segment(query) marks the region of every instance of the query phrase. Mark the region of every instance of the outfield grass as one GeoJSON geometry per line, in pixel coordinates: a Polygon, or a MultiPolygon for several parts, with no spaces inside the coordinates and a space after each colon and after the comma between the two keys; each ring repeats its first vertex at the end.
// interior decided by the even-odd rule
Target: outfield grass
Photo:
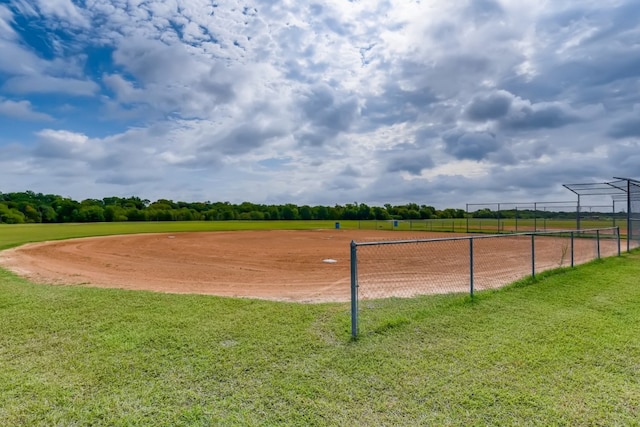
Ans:
{"type": "MultiPolygon", "coordinates": [[[[422,220],[399,221],[395,227],[392,221],[368,221],[348,220],[334,221],[330,220],[322,221],[211,221],[143,222],[36,224],[18,224],[14,225],[0,224],[0,250],[31,242],[93,236],[100,236],[117,234],[168,232],[211,231],[256,230],[273,229],[325,229],[334,228],[337,221],[343,229],[379,229],[404,231],[465,232],[467,228],[467,219],[422,220]]],[[[469,232],[498,233],[497,220],[486,220],[470,219],[469,232]]],[[[575,222],[568,221],[550,221],[546,223],[550,229],[575,229],[575,222]]],[[[582,228],[597,228],[610,227],[611,223],[607,221],[583,221],[582,228]]],[[[515,220],[501,220],[501,231],[515,231],[515,220]]],[[[519,220],[520,232],[533,227],[533,220],[519,220]]],[[[543,223],[539,220],[537,226],[539,230],[543,230],[543,223]]],[[[621,233],[625,234],[625,229],[621,229],[621,233]]]]}
{"type": "Polygon", "coordinates": [[[0,425],[481,425],[639,425],[640,413],[640,286],[640,256],[637,252],[550,274],[498,291],[481,293],[472,301],[463,296],[428,297],[405,300],[393,299],[377,302],[374,315],[365,316],[364,333],[357,341],[350,340],[349,305],[345,304],[308,305],[190,295],[171,295],[137,291],[35,285],[0,269],[0,425]]]}
{"type": "MultiPolygon", "coordinates": [[[[184,221],[180,222],[138,222],[51,224],[20,224],[14,225],[0,224],[0,250],[26,243],[42,241],[94,236],[120,234],[167,232],[216,231],[254,230],[275,229],[322,229],[333,228],[335,225],[334,221],[184,221]]],[[[344,228],[358,228],[358,221],[339,221],[344,228]]]]}

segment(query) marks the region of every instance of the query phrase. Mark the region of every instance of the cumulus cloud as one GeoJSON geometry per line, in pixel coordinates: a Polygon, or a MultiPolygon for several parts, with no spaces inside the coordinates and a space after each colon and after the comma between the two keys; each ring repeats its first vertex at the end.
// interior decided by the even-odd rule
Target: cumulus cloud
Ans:
{"type": "Polygon", "coordinates": [[[456,129],[452,131],[448,132],[443,135],[443,140],[445,144],[445,152],[460,160],[465,159],[480,161],[484,159],[491,153],[498,151],[503,145],[494,134],[486,132],[468,132],[456,129]]]}
{"type": "Polygon", "coordinates": [[[569,107],[560,102],[546,102],[532,103],[503,90],[498,90],[490,93],[483,93],[476,95],[466,107],[465,114],[468,119],[481,122],[491,120],[495,120],[501,128],[508,130],[523,130],[545,128],[557,128],[581,120],[580,116],[569,107]]]}
{"type": "Polygon", "coordinates": [[[38,93],[63,93],[80,96],[90,96],[96,93],[99,88],[96,83],[88,80],[84,80],[68,78],[63,78],[48,76],[46,77],[34,75],[9,78],[2,86],[2,90],[11,93],[23,94],[38,93]]]}
{"type": "Polygon", "coordinates": [[[410,152],[403,155],[397,155],[388,160],[387,167],[387,172],[397,172],[404,171],[414,175],[420,175],[424,169],[428,169],[434,166],[434,163],[430,155],[426,153],[412,153],[410,152]]]}
{"type": "Polygon", "coordinates": [[[147,198],[180,196],[212,199],[317,203],[415,201],[428,195],[427,203],[449,205],[469,197],[511,198],[548,195],[562,197],[555,188],[561,183],[604,179],[623,168],[633,176],[631,161],[640,130],[637,119],[640,33],[637,24],[640,8],[633,0],[622,0],[613,4],[483,0],[464,2],[406,2],[400,1],[299,3],[266,2],[126,1],[11,0],[0,5],[0,56],[11,60],[0,61],[0,126],[7,130],[0,136],[1,177],[8,191],[27,181],[14,178],[28,169],[41,171],[28,180],[33,190],[56,192],[54,184],[85,197],[118,191],[147,198]],[[78,182],[94,183],[84,190],[78,182]]]}
{"type": "Polygon", "coordinates": [[[611,125],[607,132],[608,135],[616,139],[635,137],[640,137],[640,104],[636,104],[630,114],[628,113],[621,118],[614,121],[611,125]]]}
{"type": "Polygon", "coordinates": [[[29,101],[23,100],[20,101],[4,100],[0,97],[0,115],[3,115],[21,120],[36,121],[50,121],[54,119],[50,115],[34,111],[32,105],[29,101]]]}
{"type": "Polygon", "coordinates": [[[89,139],[86,135],[62,130],[45,129],[37,133],[40,140],[39,144],[35,148],[33,152],[37,157],[58,158],[72,158],[78,155],[83,155],[86,151],[89,139]]]}

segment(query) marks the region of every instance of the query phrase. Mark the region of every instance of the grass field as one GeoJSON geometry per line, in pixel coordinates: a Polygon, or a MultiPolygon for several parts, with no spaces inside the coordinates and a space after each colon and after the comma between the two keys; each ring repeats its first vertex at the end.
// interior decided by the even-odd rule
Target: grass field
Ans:
{"type": "MultiPolygon", "coordinates": [[[[366,317],[363,330],[369,331],[356,341],[350,340],[349,304],[290,304],[253,300],[73,287],[35,285],[0,269],[0,425],[169,425],[640,425],[640,342],[637,337],[640,326],[640,254],[636,252],[547,275],[497,291],[481,293],[472,301],[461,295],[378,301],[374,315],[366,317]]],[[[131,229],[129,224],[85,226],[0,227],[0,245],[6,248],[27,241],[119,232],[180,231],[193,223],[173,223],[131,229]]],[[[296,227],[283,223],[282,228],[296,227]]]]}
{"type": "MultiPolygon", "coordinates": [[[[211,231],[222,231],[278,229],[305,229],[334,228],[334,221],[185,221],[183,222],[137,222],[103,223],[51,224],[24,224],[12,225],[0,224],[0,250],[31,242],[94,236],[99,236],[119,234],[170,232],[211,231]]],[[[341,226],[345,228],[358,228],[359,221],[340,221],[341,226]]]]}
{"type": "MultiPolygon", "coordinates": [[[[467,219],[441,219],[436,220],[423,220],[399,221],[395,227],[393,221],[359,221],[355,220],[327,221],[196,221],[174,222],[136,222],[102,223],[50,224],[22,224],[14,225],[0,224],[0,250],[26,243],[32,242],[80,237],[120,234],[166,232],[254,230],[258,229],[305,229],[334,228],[336,221],[344,229],[381,229],[405,231],[432,231],[465,232],[467,228],[467,219]]],[[[498,222],[494,220],[469,219],[469,232],[498,233],[498,222]]],[[[538,220],[536,224],[538,230],[551,229],[575,229],[575,222],[567,220],[559,221],[546,221],[538,220]]],[[[582,228],[601,228],[613,226],[610,221],[582,221],[582,228]]],[[[515,231],[515,220],[500,220],[500,232],[515,231]]],[[[533,228],[534,224],[533,220],[519,220],[518,224],[522,232],[533,228]]],[[[621,222],[621,233],[625,235],[626,229],[621,222]]]]}

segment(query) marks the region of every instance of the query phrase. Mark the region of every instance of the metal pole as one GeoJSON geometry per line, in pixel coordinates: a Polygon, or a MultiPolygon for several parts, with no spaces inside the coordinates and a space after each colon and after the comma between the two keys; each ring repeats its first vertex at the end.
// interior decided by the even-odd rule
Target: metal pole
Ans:
{"type": "Polygon", "coordinates": [[[473,238],[470,238],[469,241],[470,264],[470,297],[473,298],[474,294],[474,264],[473,243],[473,238]]]}
{"type": "Polygon", "coordinates": [[[352,338],[356,338],[358,333],[358,302],[357,300],[358,296],[357,287],[358,289],[357,276],[357,246],[356,242],[352,240],[351,243],[351,248],[350,252],[351,256],[350,260],[351,262],[351,332],[352,338]]]}
{"type": "Polygon", "coordinates": [[[600,259],[600,231],[599,229],[597,230],[596,231],[597,249],[597,259],[600,259]]]}
{"type": "Polygon", "coordinates": [[[498,235],[501,231],[500,230],[500,204],[497,204],[497,225],[498,231],[497,229],[498,235]]]}
{"type": "Polygon", "coordinates": [[[580,195],[578,194],[577,204],[577,208],[576,213],[577,213],[576,220],[576,229],[579,230],[580,230],[580,195]]]}
{"type": "Polygon", "coordinates": [[[571,266],[573,269],[574,265],[574,233],[573,231],[569,234],[571,234],[571,266]]]}
{"type": "Polygon", "coordinates": [[[518,230],[518,208],[516,205],[515,210],[515,231],[517,234],[518,230]]]}
{"type": "Polygon", "coordinates": [[[534,241],[535,239],[535,235],[533,234],[531,235],[531,239],[532,263],[532,277],[535,278],[535,245],[534,241]]]}
{"type": "Polygon", "coordinates": [[[616,227],[617,237],[617,242],[618,256],[622,255],[621,254],[620,233],[620,226],[616,227]]]}
{"type": "Polygon", "coordinates": [[[466,204],[466,232],[468,235],[469,231],[469,204],[466,204]]]}
{"type": "Polygon", "coordinates": [[[534,202],[534,232],[537,231],[537,204],[538,203],[534,202]]]}
{"type": "Polygon", "coordinates": [[[630,180],[627,180],[627,252],[630,252],[630,242],[632,238],[632,234],[631,213],[631,185],[630,180]]]}

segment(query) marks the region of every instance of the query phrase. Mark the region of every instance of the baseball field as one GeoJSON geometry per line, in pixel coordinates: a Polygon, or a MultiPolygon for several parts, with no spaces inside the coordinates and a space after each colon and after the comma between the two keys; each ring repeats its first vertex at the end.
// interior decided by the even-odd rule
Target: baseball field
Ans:
{"type": "Polygon", "coordinates": [[[2,226],[0,232],[0,255],[4,266],[0,274],[0,425],[443,425],[494,424],[633,425],[640,416],[639,345],[636,337],[640,319],[639,259],[635,252],[541,275],[502,289],[480,293],[472,300],[463,295],[435,295],[377,300],[359,340],[350,340],[348,293],[348,242],[402,233],[351,229],[347,222],[337,231],[331,223],[166,223],[2,226]],[[131,234],[126,236],[95,238],[114,234],[131,234]]]}

